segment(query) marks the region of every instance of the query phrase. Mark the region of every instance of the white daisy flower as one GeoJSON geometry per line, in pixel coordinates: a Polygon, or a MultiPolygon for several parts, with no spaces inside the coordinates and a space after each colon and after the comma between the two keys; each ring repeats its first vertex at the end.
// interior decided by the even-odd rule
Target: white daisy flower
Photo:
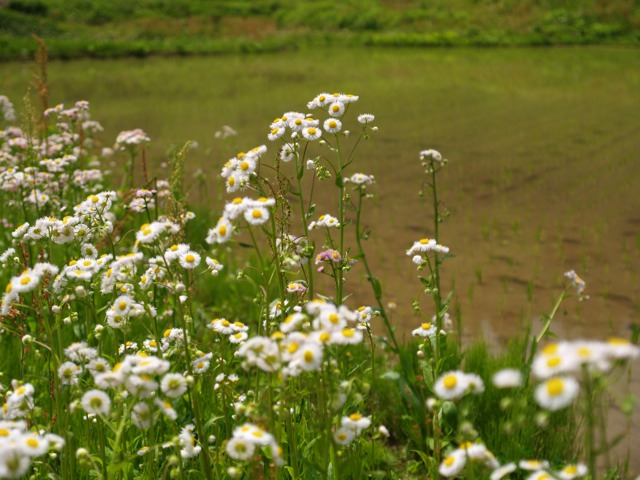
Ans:
{"type": "Polygon", "coordinates": [[[217,276],[219,273],[224,267],[224,265],[220,264],[216,259],[206,256],[205,261],[209,269],[213,276],[217,276]]]}
{"type": "Polygon", "coordinates": [[[426,322],[421,324],[421,326],[411,332],[413,336],[430,337],[436,334],[437,330],[437,325],[430,323],[426,322]]]}
{"type": "Polygon", "coordinates": [[[350,444],[354,439],[356,435],[355,430],[348,428],[342,427],[335,431],[333,435],[334,441],[340,445],[346,446],[350,444]]]}
{"type": "Polygon", "coordinates": [[[320,227],[328,227],[326,228],[332,227],[336,228],[340,226],[338,219],[329,214],[325,214],[320,216],[318,220],[313,222],[308,226],[309,230],[320,227]]]}
{"type": "Polygon", "coordinates": [[[234,344],[238,344],[244,342],[248,337],[248,336],[246,332],[238,332],[233,334],[228,337],[230,342],[234,344]]]}
{"type": "Polygon", "coordinates": [[[82,372],[82,368],[74,363],[68,361],[63,363],[62,363],[58,369],[58,376],[62,385],[76,385],[78,382],[78,377],[82,372]]]}
{"type": "Polygon", "coordinates": [[[329,105],[328,110],[329,115],[333,117],[339,117],[343,115],[345,110],[345,104],[340,101],[335,101],[329,105]]]}
{"type": "Polygon", "coordinates": [[[266,208],[262,207],[256,207],[249,209],[244,212],[244,217],[247,222],[252,225],[259,225],[263,224],[269,220],[269,212],[266,208]]]}
{"type": "Polygon", "coordinates": [[[541,460],[532,460],[528,459],[526,460],[521,460],[518,464],[519,468],[524,470],[531,471],[536,471],[549,468],[549,462],[545,460],[539,461],[541,460]]]}
{"type": "Polygon", "coordinates": [[[364,124],[372,123],[375,119],[375,116],[372,114],[364,113],[366,114],[362,114],[358,115],[357,120],[359,123],[364,124]]]}
{"type": "Polygon", "coordinates": [[[356,185],[371,185],[374,181],[375,180],[373,175],[366,175],[362,173],[356,173],[346,180],[347,181],[356,185]]]}
{"type": "Polygon", "coordinates": [[[307,343],[297,351],[291,363],[301,368],[306,371],[314,371],[319,369],[322,363],[323,355],[323,351],[320,346],[312,343],[307,343]]]}
{"type": "Polygon", "coordinates": [[[166,395],[171,398],[177,398],[182,396],[186,392],[187,388],[187,383],[185,378],[181,374],[175,373],[169,373],[164,376],[162,380],[160,385],[162,392],[166,395]]]}
{"type": "Polygon", "coordinates": [[[277,126],[273,124],[272,123],[272,128],[268,135],[268,138],[270,141],[274,141],[283,136],[286,130],[283,126],[277,126]]]}
{"type": "Polygon", "coordinates": [[[323,126],[324,130],[330,133],[337,133],[341,130],[342,126],[342,125],[341,121],[336,118],[329,118],[324,122],[323,126]]]}
{"type": "Polygon", "coordinates": [[[318,139],[322,136],[322,132],[319,128],[313,127],[308,127],[302,130],[302,134],[305,139],[309,141],[313,141],[318,139]]]}
{"type": "Polygon", "coordinates": [[[81,400],[81,407],[88,413],[106,417],[110,414],[111,401],[109,397],[104,391],[93,389],[84,394],[81,400]]]}
{"type": "Polygon", "coordinates": [[[281,149],[279,155],[280,161],[287,163],[295,159],[295,150],[292,145],[286,144],[281,149]]]}
{"type": "Polygon", "coordinates": [[[451,371],[443,374],[439,377],[434,386],[434,390],[437,396],[443,399],[449,400],[453,400],[461,398],[466,394],[469,387],[469,383],[466,374],[461,371],[451,371]]]}
{"type": "Polygon", "coordinates": [[[233,232],[233,226],[231,222],[225,217],[221,217],[218,221],[217,225],[213,229],[209,230],[206,242],[210,244],[217,243],[226,243],[230,238],[233,232]]]}
{"type": "Polygon", "coordinates": [[[140,228],[136,234],[136,240],[140,243],[147,244],[154,243],[166,229],[165,223],[161,222],[153,222],[150,224],[143,224],[140,228]]]}
{"type": "Polygon", "coordinates": [[[331,343],[340,345],[353,344],[358,344],[362,342],[363,338],[363,334],[361,330],[350,328],[345,328],[338,331],[333,331],[331,334],[331,343]]]}
{"type": "Polygon", "coordinates": [[[483,393],[485,389],[484,383],[482,379],[479,375],[472,373],[466,373],[465,375],[468,383],[468,388],[469,392],[477,395],[483,393]]]}
{"type": "Polygon", "coordinates": [[[210,359],[205,356],[194,360],[192,362],[192,368],[194,373],[196,374],[200,374],[204,373],[208,370],[210,366],[210,361],[208,360],[210,359]]]}
{"type": "Polygon", "coordinates": [[[87,365],[87,370],[95,377],[96,375],[108,372],[112,369],[111,368],[107,360],[101,357],[99,357],[90,361],[87,365]]]}
{"type": "Polygon", "coordinates": [[[188,425],[182,429],[179,438],[179,442],[182,447],[181,452],[182,458],[192,458],[198,455],[201,450],[201,446],[196,444],[195,438],[193,435],[194,425],[188,425]]]}
{"type": "Polygon", "coordinates": [[[130,312],[132,308],[134,303],[134,299],[128,295],[122,295],[117,297],[112,307],[114,313],[119,316],[126,317],[130,312]]]}
{"type": "Polygon", "coordinates": [[[341,422],[341,426],[348,429],[352,430],[358,436],[364,429],[369,428],[371,424],[371,420],[369,417],[365,417],[360,414],[356,412],[351,414],[348,416],[342,417],[341,422]]]}
{"type": "Polygon", "coordinates": [[[571,480],[577,478],[582,477],[587,475],[588,471],[587,467],[583,464],[572,464],[566,466],[561,470],[555,474],[556,477],[565,480],[571,480]]]}
{"type": "Polygon", "coordinates": [[[26,433],[26,434],[19,436],[17,447],[26,455],[32,458],[43,455],[49,451],[49,442],[46,438],[31,432],[26,433]]]}
{"type": "Polygon", "coordinates": [[[6,293],[25,293],[33,290],[39,286],[40,279],[40,275],[32,270],[25,270],[22,274],[16,277],[13,277],[7,289],[6,293]]]}
{"type": "Polygon", "coordinates": [[[254,454],[256,445],[252,442],[248,440],[245,436],[238,436],[234,435],[227,443],[225,450],[230,457],[236,460],[245,461],[249,460],[254,454]]]}
{"type": "Polygon", "coordinates": [[[445,457],[441,463],[438,470],[440,474],[445,477],[454,477],[458,475],[462,470],[466,464],[467,457],[464,450],[456,449],[445,457]]]}
{"type": "Polygon", "coordinates": [[[551,355],[540,354],[535,356],[532,366],[532,375],[538,378],[549,378],[555,375],[577,371],[580,365],[577,356],[571,354],[570,348],[565,347],[559,350],[557,354],[549,354],[551,355]]]}
{"type": "Polygon", "coordinates": [[[439,151],[432,149],[428,149],[420,152],[419,155],[420,160],[424,162],[427,161],[432,161],[436,163],[442,163],[443,157],[439,151]]]}
{"type": "Polygon", "coordinates": [[[552,377],[537,387],[534,393],[534,396],[538,405],[547,410],[554,411],[564,408],[571,404],[577,396],[579,392],[579,384],[573,377],[552,377]]]}
{"type": "Polygon", "coordinates": [[[607,339],[606,346],[606,351],[608,356],[614,359],[634,359],[640,357],[640,349],[638,346],[631,344],[628,340],[615,337],[607,339]]]}
{"type": "Polygon", "coordinates": [[[201,256],[197,253],[193,251],[189,251],[179,257],[179,261],[181,266],[186,269],[194,269],[200,264],[201,260],[201,256]]]}
{"type": "Polygon", "coordinates": [[[164,416],[171,420],[176,420],[178,415],[176,411],[171,404],[167,400],[163,400],[156,398],[154,402],[160,409],[160,410],[164,416]]]}

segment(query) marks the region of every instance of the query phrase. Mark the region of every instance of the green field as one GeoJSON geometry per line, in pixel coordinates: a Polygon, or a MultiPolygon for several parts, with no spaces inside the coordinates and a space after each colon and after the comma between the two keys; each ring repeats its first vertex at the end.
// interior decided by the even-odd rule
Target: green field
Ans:
{"type": "Polygon", "coordinates": [[[37,49],[30,35],[36,34],[47,41],[52,56],[58,58],[144,56],[155,54],[182,55],[277,51],[324,45],[419,46],[573,45],[598,44],[639,45],[640,7],[637,0],[348,0],[338,2],[327,1],[237,0],[147,0],[132,2],[125,0],[6,0],[0,3],[0,60],[26,58],[37,49]]]}

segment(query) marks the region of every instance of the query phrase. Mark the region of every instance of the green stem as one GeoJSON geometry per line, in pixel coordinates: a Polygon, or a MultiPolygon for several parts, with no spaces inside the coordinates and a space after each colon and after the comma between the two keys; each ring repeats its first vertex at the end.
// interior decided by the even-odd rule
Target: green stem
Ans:
{"type": "Polygon", "coordinates": [[[585,453],[587,460],[588,467],[591,478],[595,478],[596,472],[596,462],[597,456],[595,442],[595,431],[594,396],[592,381],[586,368],[583,369],[583,374],[585,390],[585,414],[587,425],[585,435],[585,453]]]}
{"type": "Polygon", "coordinates": [[[336,186],[338,186],[340,192],[339,199],[339,228],[340,232],[339,245],[339,252],[343,259],[337,270],[337,281],[336,304],[341,306],[343,299],[343,286],[344,282],[342,264],[345,256],[344,245],[345,218],[344,211],[344,186],[343,169],[339,137],[336,135],[336,148],[338,164],[338,169],[336,181],[336,186]]]}

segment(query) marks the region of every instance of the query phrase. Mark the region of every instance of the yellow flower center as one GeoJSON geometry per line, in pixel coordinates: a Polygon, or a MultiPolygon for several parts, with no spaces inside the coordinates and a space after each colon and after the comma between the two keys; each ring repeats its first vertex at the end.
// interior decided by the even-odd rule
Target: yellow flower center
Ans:
{"type": "Polygon", "coordinates": [[[299,348],[299,344],[296,342],[292,342],[288,345],[287,351],[291,354],[295,353],[299,348]]]}
{"type": "Polygon", "coordinates": [[[20,281],[21,285],[26,285],[31,282],[31,278],[28,276],[24,276],[20,281]]]}
{"type": "Polygon", "coordinates": [[[429,243],[430,241],[430,239],[428,238],[424,238],[419,240],[419,243],[424,245],[429,243]]]}
{"type": "Polygon", "coordinates": [[[328,122],[328,126],[331,128],[336,128],[337,126],[337,122],[334,120],[332,120],[328,122]]]}
{"type": "Polygon", "coordinates": [[[195,260],[195,256],[191,254],[187,254],[185,257],[185,261],[188,263],[193,263],[195,260]]]}
{"type": "Polygon", "coordinates": [[[358,413],[354,413],[349,415],[349,419],[353,421],[358,421],[362,419],[362,415],[358,413]]]}
{"type": "Polygon", "coordinates": [[[554,357],[550,357],[547,361],[547,366],[552,368],[558,366],[561,362],[561,361],[560,357],[556,356],[552,356],[554,357]]]}
{"type": "Polygon", "coordinates": [[[429,330],[431,328],[431,324],[429,323],[424,323],[421,325],[421,329],[424,330],[429,330]]]}
{"type": "Polygon", "coordinates": [[[345,337],[349,338],[354,337],[355,332],[353,329],[349,328],[346,328],[342,330],[342,335],[345,337]]]}
{"type": "Polygon", "coordinates": [[[557,396],[561,394],[564,390],[564,384],[561,378],[553,378],[547,382],[547,391],[550,396],[557,396]]]}
{"type": "Polygon", "coordinates": [[[252,217],[258,219],[262,217],[262,212],[260,210],[256,209],[255,208],[252,212],[252,217]]]}
{"type": "Polygon", "coordinates": [[[308,130],[308,134],[313,135],[315,135],[317,131],[315,128],[311,127],[308,130]]]}
{"type": "Polygon", "coordinates": [[[227,227],[223,225],[219,227],[218,230],[219,235],[224,237],[227,233],[227,227]]]}
{"type": "Polygon", "coordinates": [[[309,363],[313,362],[314,359],[314,355],[312,351],[311,350],[307,350],[304,354],[304,358],[305,362],[309,363]]]}
{"type": "Polygon", "coordinates": [[[32,448],[37,448],[39,445],[39,441],[35,438],[31,437],[26,440],[27,447],[28,446],[32,448]]]}
{"type": "Polygon", "coordinates": [[[450,389],[452,389],[457,385],[458,381],[456,376],[454,375],[449,375],[444,378],[443,384],[444,383],[445,388],[450,389]]]}
{"type": "Polygon", "coordinates": [[[335,325],[339,323],[340,319],[338,315],[334,313],[331,313],[328,318],[330,322],[331,323],[335,325]]]}
{"type": "Polygon", "coordinates": [[[556,353],[558,349],[558,345],[556,343],[552,343],[547,345],[542,349],[542,353],[545,355],[551,355],[556,353]]]}
{"type": "Polygon", "coordinates": [[[247,161],[243,161],[240,166],[241,170],[245,171],[248,170],[250,165],[249,164],[247,161]]]}
{"type": "Polygon", "coordinates": [[[572,465],[565,467],[563,470],[564,473],[569,474],[576,474],[577,472],[577,468],[575,465],[572,465]]]}
{"type": "Polygon", "coordinates": [[[447,467],[451,467],[455,462],[455,458],[452,456],[450,456],[445,458],[444,463],[447,467]]]}

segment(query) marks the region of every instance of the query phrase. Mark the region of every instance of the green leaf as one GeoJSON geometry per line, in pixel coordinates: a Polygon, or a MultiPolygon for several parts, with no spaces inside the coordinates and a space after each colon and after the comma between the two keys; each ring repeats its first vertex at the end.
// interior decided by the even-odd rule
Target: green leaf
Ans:
{"type": "Polygon", "coordinates": [[[367,277],[371,283],[374,290],[374,294],[376,298],[376,299],[380,299],[382,295],[382,288],[380,283],[378,279],[372,276],[367,277]]]}

